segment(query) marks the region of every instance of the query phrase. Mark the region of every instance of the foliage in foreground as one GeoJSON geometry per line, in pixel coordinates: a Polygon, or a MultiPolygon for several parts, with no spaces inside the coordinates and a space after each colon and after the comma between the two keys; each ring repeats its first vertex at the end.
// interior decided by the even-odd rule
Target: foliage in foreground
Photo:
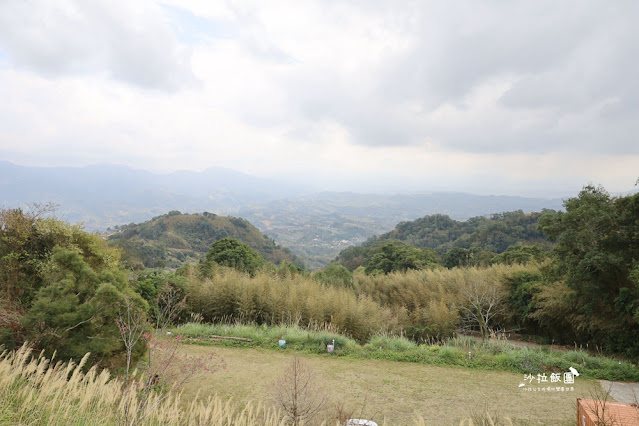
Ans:
{"type": "MultiPolygon", "coordinates": [[[[117,307],[126,297],[142,307],[146,306],[146,302],[130,288],[125,273],[118,268],[120,252],[111,248],[97,235],[84,232],[80,225],[72,225],[56,219],[44,217],[50,210],[51,206],[36,206],[30,210],[14,209],[0,209],[0,343],[8,347],[19,347],[26,339],[51,354],[56,350],[60,359],[80,359],[87,351],[92,353],[91,363],[102,362],[102,366],[115,366],[121,363],[123,350],[116,324],[117,307]]],[[[135,350],[135,356],[141,355],[141,350],[135,350]]]]}
{"type": "Polygon", "coordinates": [[[402,334],[418,342],[445,339],[453,336],[459,328],[477,329],[487,336],[491,329],[506,327],[514,314],[509,306],[507,283],[510,278],[527,269],[520,265],[494,265],[489,268],[465,268],[425,270],[372,276],[356,273],[351,287],[340,283],[321,283],[319,279],[298,274],[282,274],[259,272],[253,276],[233,270],[218,268],[209,278],[202,278],[195,268],[183,268],[180,272],[189,310],[209,323],[222,322],[256,323],[274,326],[294,324],[311,329],[328,325],[333,330],[362,342],[379,333],[402,334]]]}
{"type": "Polygon", "coordinates": [[[639,358],[639,251],[639,193],[621,197],[612,197],[601,187],[586,186],[575,198],[567,199],[564,204],[566,211],[544,216],[540,219],[540,228],[558,243],[553,251],[555,258],[551,272],[552,285],[545,288],[539,295],[540,312],[534,314],[540,323],[550,328],[563,330],[563,334],[580,342],[586,342],[629,357],[639,358]]]}
{"type": "MultiPolygon", "coordinates": [[[[463,268],[424,270],[373,276],[356,274],[355,290],[358,294],[367,296],[385,308],[391,309],[397,318],[404,334],[416,341],[447,338],[452,336],[460,326],[468,325],[471,329],[475,324],[468,324],[469,316],[478,317],[482,314],[486,314],[492,303],[492,312],[506,311],[507,289],[504,285],[510,277],[525,269],[521,266],[495,265],[489,268],[463,268]],[[480,304],[475,302],[479,299],[483,299],[480,304]]],[[[502,328],[506,326],[506,314],[499,318],[489,318],[476,326],[486,333],[489,328],[494,328],[499,324],[502,328]]]]}
{"type": "Polygon", "coordinates": [[[111,377],[106,369],[98,373],[94,366],[85,374],[83,369],[87,356],[77,365],[72,362],[55,364],[43,356],[33,356],[29,348],[24,346],[15,352],[4,351],[0,357],[0,424],[30,424],[35,425],[58,424],[107,425],[135,424],[154,425],[280,425],[286,424],[275,409],[252,403],[243,407],[216,397],[209,397],[206,401],[197,400],[182,402],[179,395],[164,399],[155,394],[141,403],[135,393],[123,392],[125,385],[121,380],[111,377]],[[125,421],[127,412],[139,411],[140,415],[129,422],[125,421]]]}

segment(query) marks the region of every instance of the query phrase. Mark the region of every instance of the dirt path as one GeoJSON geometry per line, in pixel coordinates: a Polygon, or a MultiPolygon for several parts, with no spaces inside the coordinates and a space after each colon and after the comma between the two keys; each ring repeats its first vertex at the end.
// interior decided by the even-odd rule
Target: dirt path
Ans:
{"type": "Polygon", "coordinates": [[[604,380],[599,380],[604,390],[606,390],[617,402],[632,403],[637,403],[639,400],[639,383],[630,383],[612,382],[604,380]]]}

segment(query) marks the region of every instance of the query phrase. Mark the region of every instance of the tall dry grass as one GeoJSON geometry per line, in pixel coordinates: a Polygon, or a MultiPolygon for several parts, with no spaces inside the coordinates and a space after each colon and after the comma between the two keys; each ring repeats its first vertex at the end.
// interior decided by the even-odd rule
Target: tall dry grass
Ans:
{"type": "Polygon", "coordinates": [[[0,356],[0,424],[60,425],[67,424],[96,425],[257,425],[285,425],[285,421],[275,409],[252,403],[241,408],[230,400],[225,401],[217,397],[211,397],[203,401],[194,399],[185,410],[179,394],[165,399],[157,394],[140,404],[134,387],[126,389],[122,380],[111,377],[107,370],[97,371],[95,367],[84,373],[83,368],[87,359],[87,355],[78,363],[54,363],[40,354],[35,356],[28,346],[24,346],[17,351],[4,351],[0,356]]]}
{"type": "Polygon", "coordinates": [[[259,273],[254,277],[235,271],[226,270],[216,273],[212,278],[203,280],[190,279],[187,290],[189,308],[202,315],[205,322],[215,322],[226,321],[274,325],[296,325],[306,328],[320,328],[329,323],[332,329],[362,342],[366,341],[374,334],[394,331],[397,327],[396,315],[388,308],[383,308],[368,295],[357,296],[352,290],[323,285],[310,278],[299,275],[283,277],[266,273],[259,273]]]}
{"type": "Polygon", "coordinates": [[[367,297],[384,308],[389,308],[395,313],[398,323],[418,327],[427,327],[431,337],[450,337],[457,328],[460,318],[460,307],[466,303],[465,296],[474,283],[481,282],[499,289],[503,289],[506,278],[519,271],[527,268],[523,266],[494,265],[487,268],[476,267],[411,271],[372,276],[356,273],[353,281],[355,290],[360,297],[367,297]]]}
{"type": "Polygon", "coordinates": [[[374,334],[405,334],[414,339],[444,339],[452,336],[465,318],[461,314],[468,301],[468,293],[479,288],[495,288],[505,295],[504,283],[507,277],[526,268],[522,266],[495,265],[487,268],[461,268],[412,271],[372,276],[356,273],[354,279],[354,288],[344,288],[321,284],[310,278],[302,275],[280,275],[262,272],[253,277],[235,270],[219,269],[211,278],[201,279],[194,275],[188,276],[187,292],[189,305],[193,312],[200,314],[205,322],[225,322],[250,324],[283,325],[295,325],[308,329],[317,329],[329,325],[331,329],[365,343],[374,334]]]}

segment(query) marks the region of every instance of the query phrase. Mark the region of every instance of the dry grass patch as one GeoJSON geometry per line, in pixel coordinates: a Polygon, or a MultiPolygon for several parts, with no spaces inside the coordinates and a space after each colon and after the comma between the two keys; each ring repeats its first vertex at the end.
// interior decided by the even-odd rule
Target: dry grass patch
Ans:
{"type": "MultiPolygon", "coordinates": [[[[388,424],[415,424],[415,414],[422,415],[426,424],[457,424],[474,413],[486,411],[510,418],[514,424],[574,424],[576,398],[589,396],[593,386],[600,386],[597,381],[577,379],[574,392],[530,392],[517,388],[523,376],[515,373],[476,370],[376,360],[364,360],[312,355],[304,355],[304,359],[318,374],[320,385],[329,391],[333,404],[342,403],[344,408],[354,412],[355,416],[373,419],[382,424],[385,419],[388,424]]],[[[231,397],[238,402],[259,401],[266,403],[272,384],[282,376],[293,354],[268,350],[215,347],[215,352],[227,361],[227,369],[210,377],[191,384],[184,389],[183,400],[188,401],[199,392],[201,396],[216,394],[223,398],[231,397]]],[[[189,346],[183,349],[196,356],[213,350],[211,347],[189,346]]],[[[333,408],[323,415],[329,419],[335,414],[333,408]]]]}
{"type": "Polygon", "coordinates": [[[176,395],[165,400],[155,393],[143,400],[138,399],[134,392],[129,392],[121,380],[111,377],[106,369],[99,372],[93,367],[84,373],[83,367],[88,355],[77,365],[72,362],[64,363],[53,363],[41,355],[33,355],[27,346],[15,351],[7,351],[0,353],[0,424],[57,425],[199,425],[215,426],[244,425],[248,426],[259,425],[285,426],[285,423],[275,409],[258,404],[236,404],[229,399],[225,400],[212,396],[203,399],[192,397],[187,401],[176,395]],[[133,417],[124,413],[137,413],[133,417]]]}

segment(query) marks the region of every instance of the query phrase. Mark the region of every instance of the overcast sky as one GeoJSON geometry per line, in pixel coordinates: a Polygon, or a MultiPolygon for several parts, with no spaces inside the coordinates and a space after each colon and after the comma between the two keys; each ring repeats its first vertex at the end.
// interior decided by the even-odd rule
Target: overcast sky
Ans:
{"type": "Polygon", "coordinates": [[[535,195],[573,195],[586,183],[602,184],[610,191],[630,191],[639,174],[639,1],[575,0],[361,1],[83,0],[1,0],[0,15],[0,159],[24,165],[75,165],[116,163],[153,171],[200,170],[217,165],[260,176],[279,176],[310,182],[326,189],[342,189],[453,190],[479,193],[535,195]]]}

